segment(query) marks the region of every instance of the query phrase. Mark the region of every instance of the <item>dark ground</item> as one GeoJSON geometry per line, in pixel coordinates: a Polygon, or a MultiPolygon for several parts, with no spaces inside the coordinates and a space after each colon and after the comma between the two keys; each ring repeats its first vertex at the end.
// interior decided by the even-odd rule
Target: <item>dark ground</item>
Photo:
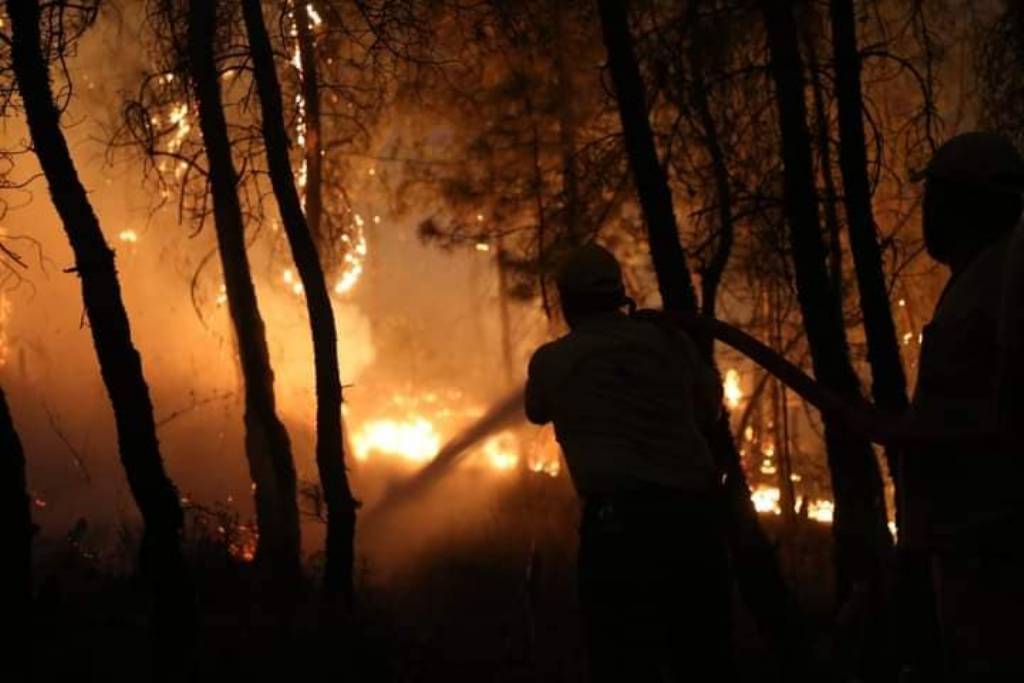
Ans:
{"type": "MultiPolygon", "coordinates": [[[[232,559],[214,525],[192,523],[188,543],[203,614],[200,631],[201,681],[265,680],[271,674],[295,681],[324,671],[333,680],[398,681],[582,681],[582,659],[574,581],[576,505],[558,480],[529,475],[527,485],[507,484],[482,516],[409,559],[405,568],[389,570],[386,576],[367,563],[362,566],[359,603],[349,634],[318,635],[312,593],[299,602],[292,637],[283,636],[261,611],[251,565],[232,559]]],[[[127,563],[94,558],[76,537],[48,552],[37,568],[33,663],[36,680],[145,681],[149,670],[145,590],[137,579],[113,567],[127,563]]],[[[783,559],[787,574],[817,634],[811,658],[821,658],[829,649],[830,539],[827,526],[805,521],[786,544],[783,559]]],[[[736,652],[744,680],[781,681],[776,663],[737,599],[736,652]]],[[[778,517],[764,519],[775,537],[779,536],[778,517]]],[[[123,554],[130,555],[130,539],[125,540],[123,554]]],[[[387,532],[402,535],[400,524],[387,532]]]]}

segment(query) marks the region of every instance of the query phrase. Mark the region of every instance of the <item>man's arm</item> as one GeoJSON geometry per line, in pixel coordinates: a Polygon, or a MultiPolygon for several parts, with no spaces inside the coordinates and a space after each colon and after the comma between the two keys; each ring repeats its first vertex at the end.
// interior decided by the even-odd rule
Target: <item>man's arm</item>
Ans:
{"type": "Polygon", "coordinates": [[[717,421],[722,409],[723,392],[720,377],[714,368],[701,356],[689,334],[683,330],[677,333],[681,351],[693,378],[693,399],[695,415],[695,419],[699,427],[706,428],[711,426],[717,421]]]}

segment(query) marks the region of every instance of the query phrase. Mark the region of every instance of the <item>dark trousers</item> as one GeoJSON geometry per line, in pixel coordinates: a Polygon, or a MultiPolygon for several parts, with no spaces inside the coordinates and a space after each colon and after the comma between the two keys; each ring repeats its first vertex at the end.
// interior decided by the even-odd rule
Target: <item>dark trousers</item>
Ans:
{"type": "Polygon", "coordinates": [[[947,680],[958,683],[976,683],[992,681],[1024,681],[1024,625],[1024,554],[1015,548],[1009,552],[939,553],[932,556],[932,574],[947,680]]]}
{"type": "Polygon", "coordinates": [[[591,680],[596,682],[712,680],[732,681],[731,640],[732,588],[725,543],[718,521],[716,504],[709,498],[688,496],[657,489],[627,496],[588,498],[584,509],[579,556],[579,586],[591,680]]]}

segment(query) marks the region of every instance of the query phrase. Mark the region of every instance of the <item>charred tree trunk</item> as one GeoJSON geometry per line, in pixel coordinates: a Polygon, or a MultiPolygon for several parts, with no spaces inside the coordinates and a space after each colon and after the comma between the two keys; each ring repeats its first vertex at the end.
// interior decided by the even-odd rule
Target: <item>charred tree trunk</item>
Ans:
{"type": "Polygon", "coordinates": [[[12,419],[4,392],[0,388],[0,542],[9,551],[8,571],[2,572],[7,579],[3,589],[8,607],[7,622],[14,626],[12,636],[5,645],[11,648],[4,668],[13,674],[27,676],[31,641],[30,637],[32,582],[32,547],[33,525],[31,517],[31,504],[27,487],[24,453],[21,442],[12,419]]]}
{"type": "Polygon", "coordinates": [[[304,188],[305,216],[308,228],[318,249],[322,252],[328,239],[323,233],[322,215],[323,211],[322,189],[323,177],[323,144],[321,118],[320,88],[315,37],[310,29],[308,12],[309,0],[301,0],[294,11],[302,76],[300,84],[304,106],[305,135],[303,156],[306,167],[306,183],[304,188]]]}
{"type": "Polygon", "coordinates": [[[256,517],[260,535],[256,558],[282,592],[290,590],[300,575],[300,535],[297,502],[296,476],[288,433],[276,413],[273,376],[266,339],[264,323],[259,310],[245,243],[243,218],[236,188],[239,179],[234,165],[215,62],[216,14],[218,3],[214,0],[190,0],[188,19],[188,67],[198,107],[198,118],[208,161],[214,221],[229,310],[236,336],[245,385],[245,445],[251,478],[255,485],[256,517]]]}
{"type": "Polygon", "coordinates": [[[140,551],[140,570],[153,589],[155,668],[165,679],[186,674],[192,663],[195,632],[194,594],[181,551],[180,536],[184,516],[176,489],[164,470],[148,387],[144,377],[140,355],[133,345],[129,321],[122,299],[112,251],[107,244],[85,190],[80,181],[60,125],[60,114],[54,103],[47,60],[43,52],[40,30],[41,12],[38,0],[8,0],[7,9],[12,29],[11,53],[13,70],[22,99],[30,135],[53,202],[75,255],[75,271],[81,279],[83,302],[103,378],[114,412],[120,455],[132,494],[145,522],[140,551]]]}
{"type": "Polygon", "coordinates": [[[497,274],[497,296],[501,353],[504,377],[504,391],[512,391],[515,383],[515,358],[511,319],[509,278],[503,232],[498,231],[495,238],[495,263],[497,274]]]}
{"type": "MultiPolygon", "coordinates": [[[[618,0],[597,0],[609,67],[620,113],[626,148],[647,227],[656,274],[666,310],[696,313],[698,309],[695,294],[678,233],[667,176],[658,158],[648,115],[645,90],[632,45],[626,4],[618,0]]],[[[709,436],[718,466],[725,476],[726,527],[741,593],[763,631],[773,637],[784,650],[786,660],[802,657],[800,644],[804,641],[798,611],[780,570],[772,545],[760,525],[730,428],[728,415],[724,413],[709,436]]]]}
{"type": "Polygon", "coordinates": [[[837,292],[836,303],[842,308],[843,276],[843,262],[840,235],[840,223],[837,209],[838,195],[833,175],[832,144],[829,134],[830,129],[825,89],[822,82],[813,41],[808,37],[805,41],[808,58],[808,72],[810,76],[815,125],[815,141],[821,173],[821,178],[825,194],[822,202],[824,222],[828,238],[829,270],[834,291],[837,292]]]}
{"type": "Polygon", "coordinates": [[[717,295],[732,248],[734,237],[734,229],[732,211],[732,190],[727,163],[711,108],[704,73],[703,59],[698,46],[692,43],[689,52],[690,67],[693,73],[692,100],[701,127],[702,141],[712,164],[719,223],[716,248],[701,278],[701,313],[714,317],[717,307],[717,295]]]}
{"type": "Polygon", "coordinates": [[[553,315],[548,288],[548,259],[546,245],[548,237],[548,224],[547,213],[544,203],[544,188],[543,171],[541,163],[541,150],[539,126],[531,97],[527,91],[523,101],[525,112],[529,119],[531,132],[530,145],[532,168],[531,188],[533,195],[537,223],[538,265],[538,278],[544,312],[550,324],[553,320],[553,315]]]}
{"type": "MultiPolygon", "coordinates": [[[[815,189],[809,130],[807,124],[802,60],[798,48],[796,27],[790,3],[773,0],[762,0],[761,5],[766,27],[771,62],[770,71],[775,84],[784,168],[784,211],[787,220],[799,302],[804,320],[815,376],[825,386],[842,396],[860,398],[859,382],[851,364],[841,309],[834,299],[840,295],[830,284],[825,262],[815,189]]],[[[837,585],[841,599],[845,599],[854,583],[872,579],[878,571],[891,543],[887,527],[881,477],[871,445],[863,438],[846,431],[832,419],[825,417],[825,435],[835,503],[834,535],[836,542],[837,585]]]]}
{"type": "MultiPolygon", "coordinates": [[[[861,62],[857,44],[854,0],[832,0],[830,4],[834,52],[840,138],[839,159],[843,182],[848,231],[856,274],[866,337],[868,358],[872,371],[872,395],[877,406],[891,414],[903,414],[908,408],[907,388],[872,209],[872,200],[867,167],[866,140],[862,115],[861,62]]],[[[891,448],[886,450],[890,474],[896,486],[898,502],[900,489],[896,454],[891,448]]]]}
{"type": "Polygon", "coordinates": [[[598,0],[609,71],[614,85],[626,150],[649,236],[651,254],[654,264],[663,305],[666,310],[697,311],[697,300],[678,233],[678,229],[666,173],[659,160],[648,115],[645,89],[634,54],[628,24],[627,4],[618,0],[598,0]]]}
{"type": "Polygon", "coordinates": [[[243,0],[242,6],[253,63],[254,75],[261,104],[262,130],[271,183],[298,273],[304,289],[313,344],[317,401],[316,444],[316,459],[327,508],[326,565],[323,590],[329,603],[339,602],[346,610],[351,604],[353,589],[353,545],[357,505],[350,490],[344,459],[344,446],[342,432],[342,391],[335,320],[328,289],[311,229],[303,212],[291,167],[281,92],[275,68],[273,51],[264,21],[259,0],[243,0]]]}
{"type": "Polygon", "coordinates": [[[574,103],[574,81],[564,36],[565,16],[567,9],[563,3],[555,2],[552,6],[555,35],[559,37],[554,41],[556,76],[560,96],[557,103],[558,110],[559,138],[562,160],[565,240],[571,245],[577,245],[582,241],[579,183],[576,155],[577,124],[574,103]]]}

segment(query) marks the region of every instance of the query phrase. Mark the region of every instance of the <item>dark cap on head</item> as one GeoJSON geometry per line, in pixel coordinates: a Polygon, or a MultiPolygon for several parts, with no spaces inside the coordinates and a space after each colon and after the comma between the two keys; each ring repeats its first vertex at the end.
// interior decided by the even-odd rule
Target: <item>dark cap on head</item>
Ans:
{"type": "Polygon", "coordinates": [[[976,254],[1012,229],[1020,219],[1024,186],[1024,161],[1010,140],[1001,134],[989,132],[972,132],[958,135],[943,144],[936,152],[926,168],[918,177],[927,180],[923,204],[923,234],[928,252],[935,260],[948,265],[956,271],[966,267],[976,254]]]}
{"type": "Polygon", "coordinates": [[[615,257],[606,249],[594,243],[589,243],[572,251],[562,264],[557,277],[557,284],[563,307],[567,312],[586,313],[615,309],[628,303],[623,282],[621,269],[615,257]]]}
{"type": "Polygon", "coordinates": [[[940,146],[924,170],[914,176],[916,181],[922,179],[964,186],[1007,192],[1024,192],[1024,160],[1008,137],[994,132],[969,132],[955,136],[940,146]]]}

